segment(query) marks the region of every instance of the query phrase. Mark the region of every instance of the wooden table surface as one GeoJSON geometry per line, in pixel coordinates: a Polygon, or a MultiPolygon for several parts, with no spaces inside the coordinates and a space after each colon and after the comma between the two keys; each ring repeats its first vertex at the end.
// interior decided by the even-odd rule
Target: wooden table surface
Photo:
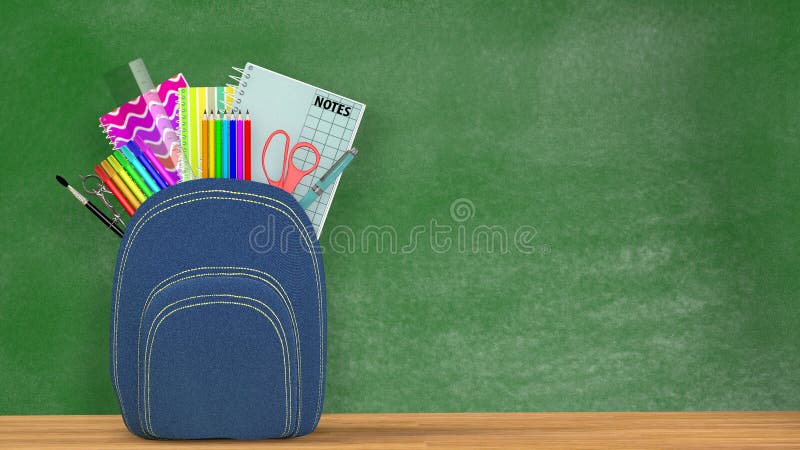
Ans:
{"type": "Polygon", "coordinates": [[[273,446],[283,449],[304,448],[338,449],[367,448],[393,449],[398,448],[580,448],[584,449],[607,448],[800,448],[800,411],[784,412],[701,412],[549,413],[355,414],[324,414],[318,429],[310,435],[295,439],[255,441],[147,441],[134,436],[126,430],[120,416],[0,416],[0,449],[66,449],[81,448],[124,449],[161,446],[172,449],[197,448],[267,448],[273,446]]]}

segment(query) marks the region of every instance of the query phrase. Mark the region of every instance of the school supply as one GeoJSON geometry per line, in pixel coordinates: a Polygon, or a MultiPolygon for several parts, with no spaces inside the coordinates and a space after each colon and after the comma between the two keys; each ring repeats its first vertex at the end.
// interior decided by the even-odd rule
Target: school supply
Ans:
{"type": "Polygon", "coordinates": [[[251,180],[251,170],[252,166],[251,161],[251,151],[252,125],[249,112],[247,110],[243,124],[244,142],[244,151],[243,164],[244,180],[251,180]]]}
{"type": "Polygon", "coordinates": [[[245,179],[244,168],[245,161],[244,156],[244,121],[241,113],[239,113],[236,122],[236,132],[237,152],[236,161],[237,159],[236,168],[236,179],[245,179]]]}
{"type": "Polygon", "coordinates": [[[129,148],[127,144],[119,149],[125,158],[130,164],[137,174],[144,182],[151,192],[150,195],[161,190],[161,189],[138,159],[129,148]]]}
{"type": "Polygon", "coordinates": [[[229,165],[228,178],[235,179],[237,178],[237,170],[236,168],[238,163],[237,158],[236,122],[235,116],[233,113],[229,113],[229,165]]]}
{"type": "Polygon", "coordinates": [[[116,156],[113,154],[106,158],[106,160],[135,197],[138,201],[140,203],[144,202],[147,197],[141,190],[134,180],[130,176],[130,175],[120,164],[116,156]]]}
{"type": "Polygon", "coordinates": [[[233,87],[186,87],[178,89],[179,114],[178,118],[181,146],[192,170],[185,169],[183,173],[184,179],[207,177],[201,169],[207,165],[206,154],[203,150],[203,140],[208,138],[202,128],[203,117],[206,111],[229,110],[233,95],[233,87]]]}
{"type": "Polygon", "coordinates": [[[299,202],[302,207],[306,208],[324,192],[352,161],[359,151],[355,148],[351,148],[338,160],[334,164],[315,184],[305,195],[299,202]]]}
{"type": "Polygon", "coordinates": [[[161,177],[164,182],[169,186],[175,185],[176,181],[162,164],[160,159],[155,155],[147,144],[141,139],[137,137],[133,141],[141,151],[146,158],[161,177]]]}
{"type": "Polygon", "coordinates": [[[201,145],[200,150],[201,158],[200,156],[201,166],[201,178],[209,178],[209,169],[208,146],[209,144],[208,117],[207,111],[204,111],[201,122],[201,145]]]}
{"type": "MultiPolygon", "coordinates": [[[[256,149],[264,146],[269,136],[277,130],[283,130],[292,142],[306,141],[315,146],[320,155],[319,165],[309,175],[301,180],[294,192],[295,198],[301,199],[321,176],[352,146],[365,107],[363,103],[346,98],[255,65],[249,62],[243,69],[233,68],[241,75],[231,77],[238,82],[233,103],[234,114],[249,110],[253,119],[251,140],[256,149]]],[[[267,177],[273,178],[284,167],[280,152],[271,152],[267,161],[258,161],[258,156],[251,157],[249,165],[252,171],[252,180],[268,183],[267,177]]],[[[338,183],[338,177],[333,184],[306,209],[317,232],[321,231],[338,183]]],[[[304,169],[317,157],[311,150],[297,153],[298,160],[297,167],[304,169]]],[[[281,143],[276,140],[273,145],[280,147],[281,143]]]]}
{"type": "Polygon", "coordinates": [[[112,383],[126,427],[136,435],[153,439],[192,439],[215,438],[256,439],[301,436],[314,431],[323,409],[326,371],[327,329],[325,276],[320,246],[308,217],[286,191],[264,184],[225,179],[201,179],[168,188],[145,203],[129,223],[118,252],[111,302],[110,370],[112,383]],[[252,236],[267,223],[281,232],[281,245],[272,245],[252,236]],[[191,237],[184,236],[179,230],[191,230],[191,237]]]}
{"type": "Polygon", "coordinates": [[[146,93],[117,108],[109,113],[100,117],[100,124],[113,147],[117,149],[129,141],[139,138],[148,145],[164,167],[172,185],[180,180],[181,153],[174,130],[177,126],[178,106],[178,89],[188,86],[182,74],[177,74],[146,93]]]}
{"type": "Polygon", "coordinates": [[[168,186],[157,171],[146,157],[138,146],[134,141],[129,141],[126,145],[128,149],[132,152],[151,177],[156,183],[160,189],[164,189],[168,186]]]}
{"type": "Polygon", "coordinates": [[[146,197],[150,197],[153,193],[137,171],[134,169],[125,157],[120,151],[115,151],[111,155],[134,182],[139,189],[146,197]]]}
{"type": "Polygon", "coordinates": [[[283,130],[275,130],[267,139],[264,145],[261,158],[263,171],[269,184],[283,189],[289,193],[293,193],[301,179],[316,169],[319,164],[320,158],[320,153],[314,145],[307,142],[299,142],[293,145],[290,151],[290,139],[288,134],[283,130]],[[265,163],[269,146],[272,141],[277,136],[281,136],[284,142],[283,157],[281,168],[280,177],[277,179],[270,178],[265,163]],[[315,160],[308,169],[302,170],[298,168],[295,162],[294,157],[295,152],[302,148],[307,148],[313,152],[315,156],[315,160]]]}
{"type": "Polygon", "coordinates": [[[155,89],[151,78],[142,59],[140,58],[128,63],[142,95],[147,101],[149,110],[155,121],[156,125],[163,140],[165,147],[169,149],[169,154],[177,159],[176,172],[180,175],[186,168],[190,173],[191,170],[182,150],[179,145],[179,139],[174,127],[166,113],[164,106],[159,98],[155,89]]]}
{"type": "Polygon", "coordinates": [[[180,73],[155,88],[141,59],[129,63],[142,95],[99,119],[115,151],[93,169],[99,184],[83,188],[111,208],[105,194],[111,193],[133,219],[124,234],[114,223],[122,220],[113,208],[114,220],[108,218],[58,176],[77,199],[122,236],[113,288],[111,356],[112,383],[128,430],[140,436],[157,439],[239,438],[244,439],[279,438],[304,435],[314,430],[322,413],[325,379],[326,331],[325,280],[318,240],[340,177],[359,151],[352,145],[366,105],[248,63],[237,79],[239,86],[190,88],[180,73]],[[282,232],[281,246],[274,246],[255,235],[265,221],[282,232]],[[196,242],[227,243],[223,245],[197,247],[196,242]]]}
{"type": "Polygon", "coordinates": [[[128,63],[129,68],[140,91],[143,94],[154,89],[154,85],[151,77],[142,59],[138,58],[128,63]]]}
{"type": "Polygon", "coordinates": [[[230,155],[229,151],[230,145],[230,122],[227,111],[223,111],[222,116],[221,135],[219,136],[222,142],[221,149],[221,155],[222,161],[220,178],[230,178],[230,155]]]}
{"type": "Polygon", "coordinates": [[[94,171],[127,213],[131,216],[134,214],[135,210],[124,194],[102,167],[101,165],[95,165],[94,171]]]}
{"type": "Polygon", "coordinates": [[[216,125],[214,120],[213,111],[209,111],[206,116],[207,128],[207,147],[204,156],[204,163],[206,163],[208,171],[204,178],[214,178],[215,174],[215,169],[216,163],[215,159],[216,153],[215,151],[216,145],[214,138],[216,134],[216,125]]]}
{"type": "Polygon", "coordinates": [[[222,158],[222,120],[218,110],[214,114],[214,122],[215,126],[214,131],[215,135],[214,139],[215,145],[214,162],[215,160],[215,169],[213,177],[218,178],[222,178],[223,161],[222,158]]]}
{"type": "Polygon", "coordinates": [[[93,173],[88,175],[80,175],[84,192],[89,195],[95,195],[112,214],[111,222],[125,227],[125,223],[121,216],[111,202],[106,198],[106,194],[110,194],[114,195],[112,191],[108,189],[99,176],[93,173]],[[93,183],[89,180],[96,180],[96,183],[93,183]]]}
{"type": "Polygon", "coordinates": [[[135,194],[130,189],[127,184],[119,175],[107,159],[100,162],[102,168],[124,196],[134,211],[139,207],[141,202],[135,194]]]}
{"type": "Polygon", "coordinates": [[[115,223],[71,186],[69,184],[63,177],[57,175],[56,178],[59,183],[63,186],[83,205],[99,219],[112,231],[120,237],[124,236],[122,230],[119,229],[115,223]]]}

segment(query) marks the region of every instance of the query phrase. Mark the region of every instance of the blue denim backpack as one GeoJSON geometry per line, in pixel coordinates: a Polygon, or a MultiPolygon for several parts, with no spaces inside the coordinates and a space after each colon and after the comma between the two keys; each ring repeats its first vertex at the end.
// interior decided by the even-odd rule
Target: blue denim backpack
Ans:
{"type": "Polygon", "coordinates": [[[118,253],[112,296],[110,349],[112,381],[125,424],[131,432],[142,437],[160,439],[191,439],[214,438],[255,439],[300,436],[315,430],[323,407],[326,352],[326,313],[325,280],[317,236],[305,212],[291,195],[270,185],[241,180],[203,179],[185,182],[156,193],[137,210],[127,228],[118,253]]]}

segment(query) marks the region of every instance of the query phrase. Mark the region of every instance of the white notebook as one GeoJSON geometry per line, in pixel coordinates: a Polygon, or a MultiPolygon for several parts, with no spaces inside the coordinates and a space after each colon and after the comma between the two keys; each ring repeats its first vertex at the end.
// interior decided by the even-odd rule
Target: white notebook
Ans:
{"type": "MultiPolygon", "coordinates": [[[[364,104],[288,77],[250,63],[242,69],[236,69],[241,75],[233,78],[240,82],[235,91],[232,109],[234,113],[249,111],[251,119],[251,180],[268,183],[262,165],[262,150],[269,136],[277,130],[283,130],[288,134],[291,145],[305,141],[313,144],[320,153],[319,166],[300,181],[293,193],[294,197],[300,200],[320,177],[352,146],[365,108],[364,104]]],[[[321,232],[341,176],[306,210],[318,236],[321,232]]],[[[264,163],[271,179],[280,179],[283,157],[283,139],[277,139],[277,143],[270,142],[264,163]]],[[[313,165],[315,156],[310,150],[299,149],[293,159],[298,168],[305,170],[313,165]]]]}

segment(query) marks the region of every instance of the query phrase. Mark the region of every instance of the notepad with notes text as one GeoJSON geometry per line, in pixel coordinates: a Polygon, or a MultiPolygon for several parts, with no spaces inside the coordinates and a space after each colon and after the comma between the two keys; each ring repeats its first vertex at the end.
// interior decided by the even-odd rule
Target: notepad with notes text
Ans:
{"type": "MultiPolygon", "coordinates": [[[[320,161],[317,168],[302,179],[293,193],[296,199],[300,200],[313,185],[353,144],[365,108],[364,104],[249,63],[240,72],[233,102],[233,112],[250,112],[252,123],[251,144],[252,148],[251,165],[252,180],[267,183],[265,168],[272,180],[280,177],[283,159],[282,142],[270,143],[270,151],[262,152],[269,135],[278,130],[283,130],[289,135],[290,146],[303,141],[312,143],[320,153],[320,161]],[[272,149],[276,145],[282,148],[272,149]]],[[[308,215],[319,237],[338,185],[339,179],[305,210],[308,215]]],[[[294,162],[299,169],[305,170],[313,165],[316,156],[310,151],[299,149],[294,156],[294,162]]]]}

